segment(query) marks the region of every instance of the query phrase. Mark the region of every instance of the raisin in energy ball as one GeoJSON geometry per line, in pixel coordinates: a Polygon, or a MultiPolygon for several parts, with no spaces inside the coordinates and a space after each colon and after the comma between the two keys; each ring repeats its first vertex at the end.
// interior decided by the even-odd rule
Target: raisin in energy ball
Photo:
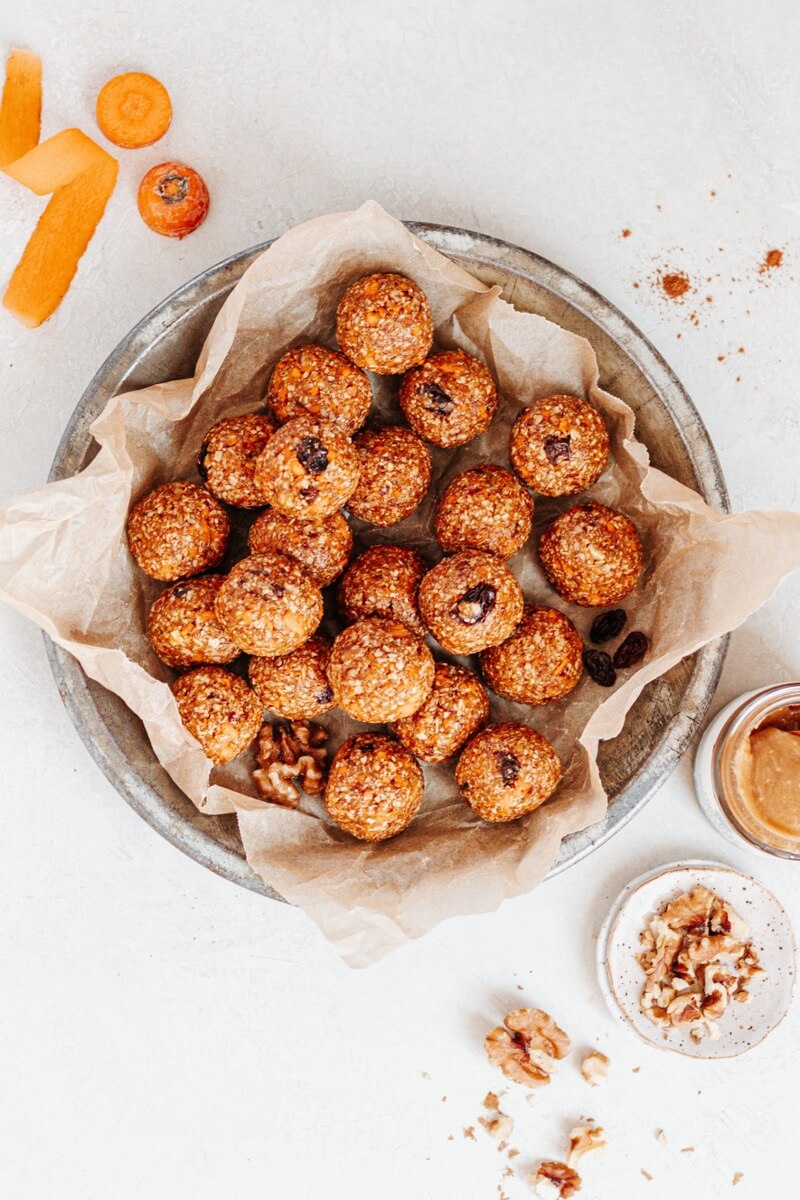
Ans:
{"type": "Polygon", "coordinates": [[[208,488],[219,500],[236,507],[250,508],[263,506],[265,499],[253,480],[255,461],[276,429],[275,422],[266,414],[253,413],[242,416],[225,418],[215,424],[204,437],[198,461],[198,472],[208,488]]]}
{"type": "Polygon", "coordinates": [[[584,606],[606,606],[614,604],[629,594],[636,585],[643,568],[644,558],[642,544],[633,522],[621,512],[597,503],[592,503],[572,508],[557,518],[545,531],[539,541],[539,558],[549,581],[565,600],[584,606]]]}
{"type": "Polygon", "coordinates": [[[217,565],[224,555],[230,535],[230,521],[224,509],[206,489],[192,483],[180,481],[159,486],[145,496],[132,508],[127,521],[127,534],[130,551],[143,572],[154,579],[169,582],[201,573],[217,565]]]}
{"type": "Polygon", "coordinates": [[[473,549],[492,553],[503,559],[511,557],[524,545],[531,533],[534,504],[530,495],[511,473],[498,466],[487,464],[465,471],[454,477],[445,490],[437,506],[435,522],[436,537],[445,553],[473,549]]]}
{"type": "Polygon", "coordinates": [[[338,604],[343,616],[350,622],[369,616],[391,617],[402,622],[420,637],[424,637],[426,631],[420,619],[417,604],[419,584],[427,568],[421,556],[409,548],[393,545],[381,545],[371,547],[358,556],[345,573],[339,585],[338,604]]]}
{"type": "Polygon", "coordinates": [[[562,698],[576,686],[582,673],[582,640],[571,621],[559,611],[547,607],[531,605],[526,606],[522,620],[509,638],[499,645],[483,651],[479,659],[484,678],[495,693],[510,700],[531,705],[539,705],[562,698]]]}
{"type": "Polygon", "coordinates": [[[219,589],[215,604],[217,618],[230,638],[248,654],[270,657],[288,653],[308,639],[320,623],[323,613],[322,595],[296,562],[281,554],[269,553],[245,558],[234,566],[219,589]]]}
{"type": "Polygon", "coordinates": [[[266,394],[266,401],[281,423],[305,414],[337,426],[348,435],[359,429],[366,419],[372,398],[371,386],[368,377],[342,354],[317,345],[304,345],[290,350],[280,358],[273,371],[266,394]]]}
{"type": "Polygon", "coordinates": [[[331,641],[322,634],[317,634],[289,654],[270,658],[254,656],[249,661],[248,672],[251,685],[262,702],[273,713],[288,720],[313,719],[336,706],[326,672],[331,649],[331,641]]]}
{"type": "Polygon", "coordinates": [[[418,508],[428,489],[431,477],[431,462],[429,453],[423,442],[409,429],[396,426],[387,426],[379,429],[364,431],[354,438],[360,464],[360,478],[347,506],[353,515],[376,526],[385,527],[398,523],[409,516],[418,508]]]}
{"type": "Polygon", "coordinates": [[[265,502],[285,515],[308,521],[320,521],[344,505],[356,487],[359,475],[359,457],[349,438],[336,426],[320,422],[311,417],[302,416],[286,422],[272,437],[256,461],[255,482],[262,492],[265,502]]]}
{"type": "Polygon", "coordinates": [[[298,562],[312,581],[320,588],[328,586],[340,575],[347,565],[353,549],[353,537],[348,524],[341,512],[335,512],[320,522],[302,521],[268,508],[260,514],[251,527],[248,542],[251,554],[274,552],[282,553],[298,562]]]}
{"type": "Polygon", "coordinates": [[[488,369],[477,359],[460,350],[432,354],[422,365],[407,372],[400,388],[400,404],[410,426],[424,439],[440,447],[452,447],[464,445],[486,430],[490,425],[498,403],[496,386],[488,369]]]}
{"type": "Polygon", "coordinates": [[[368,723],[390,722],[412,714],[421,706],[431,690],[434,676],[434,662],[429,649],[407,626],[394,619],[371,617],[361,620],[342,631],[335,640],[328,664],[327,673],[339,706],[354,719],[368,723]]]}
{"type": "Polygon", "coordinates": [[[229,762],[245,750],[256,735],[262,723],[263,707],[259,699],[245,681],[238,676],[217,666],[202,666],[181,676],[173,683],[172,688],[182,722],[188,731],[200,744],[207,757],[214,763],[219,765],[229,762]]]}
{"type": "Polygon", "coordinates": [[[424,624],[447,652],[458,655],[475,653],[504,641],[512,632],[523,615],[523,598],[520,586],[503,562],[494,556],[479,551],[463,551],[441,562],[425,575],[419,588],[419,609],[424,624]]]}
{"type": "Polygon", "coordinates": [[[368,733],[351,736],[336,753],[331,764],[325,792],[325,803],[332,820],[344,831],[361,840],[372,842],[388,839],[407,828],[420,807],[423,793],[423,776],[420,768],[410,753],[389,736],[368,733]]]}
{"type": "Polygon", "coordinates": [[[510,440],[510,456],[513,467],[527,485],[540,494],[553,497],[575,494],[591,486],[603,472],[609,456],[609,436],[601,415],[593,406],[582,399],[569,395],[555,395],[537,401],[520,413],[513,427],[510,440]]]}
{"type": "Polygon", "coordinates": [[[185,667],[200,663],[212,664],[229,663],[239,656],[241,650],[227,635],[217,620],[214,607],[217,594],[225,576],[209,575],[180,582],[167,589],[152,605],[147,620],[147,637],[159,658],[170,667],[185,667]]]}
{"type": "Polygon", "coordinates": [[[392,731],[406,748],[420,760],[434,764],[444,762],[453,757],[461,747],[489,718],[489,702],[485,689],[475,675],[465,668],[445,663],[436,663],[432,691],[417,712],[392,724],[392,731]]]}
{"type": "Polygon", "coordinates": [[[463,797],[479,817],[488,822],[501,822],[513,820],[535,810],[551,796],[560,782],[562,770],[557,754],[546,738],[530,727],[514,723],[488,725],[469,741],[459,759],[455,773],[456,783],[463,797]]]}
{"type": "Polygon", "coordinates": [[[353,283],[344,294],[338,306],[336,323],[337,339],[346,356],[359,367],[383,375],[401,373],[422,362],[430,351],[433,339],[433,324],[431,311],[426,296],[416,283],[400,274],[389,273],[369,275],[353,283]]]}

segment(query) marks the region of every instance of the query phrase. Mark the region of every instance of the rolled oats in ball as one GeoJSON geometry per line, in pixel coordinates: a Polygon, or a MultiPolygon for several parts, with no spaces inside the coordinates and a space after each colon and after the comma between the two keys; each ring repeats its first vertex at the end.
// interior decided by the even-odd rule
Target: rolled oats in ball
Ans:
{"type": "Polygon", "coordinates": [[[520,413],[513,427],[510,440],[510,456],[513,467],[526,484],[538,493],[553,497],[575,494],[588,488],[600,477],[608,461],[610,445],[607,429],[599,411],[581,398],[570,395],[555,395],[538,400],[520,413]]]}
{"type": "Polygon", "coordinates": [[[427,492],[431,477],[431,465],[430,454],[422,441],[411,430],[398,426],[386,426],[378,429],[362,431],[354,440],[360,464],[360,478],[348,504],[349,512],[360,519],[380,527],[386,527],[402,521],[416,511],[427,492]]]}
{"type": "Polygon", "coordinates": [[[243,416],[223,418],[210,429],[204,438],[198,460],[198,472],[209,490],[220,500],[232,506],[247,508],[264,506],[263,494],[253,481],[255,461],[276,429],[276,424],[268,414],[252,413],[243,416]]]}
{"type": "Polygon", "coordinates": [[[288,653],[307,640],[320,623],[324,611],[321,591],[308,577],[294,560],[275,552],[248,556],[234,566],[219,589],[215,604],[217,618],[230,638],[248,654],[270,657],[288,653]]]}
{"type": "Polygon", "coordinates": [[[400,404],[410,426],[424,439],[440,447],[452,447],[464,445],[489,428],[498,404],[497,390],[490,372],[483,363],[459,349],[432,354],[421,366],[413,368],[404,376],[400,391],[400,404]]]}
{"type": "Polygon", "coordinates": [[[182,722],[188,731],[200,744],[206,756],[218,766],[231,761],[248,747],[258,732],[263,718],[263,705],[244,679],[218,666],[202,666],[179,677],[171,686],[182,722]]]}
{"type": "Polygon", "coordinates": [[[365,422],[372,400],[372,391],[368,377],[342,354],[318,345],[308,344],[291,349],[280,358],[274,369],[267,388],[266,401],[281,423],[305,414],[337,426],[346,434],[353,434],[365,422]]]}
{"type": "Polygon", "coordinates": [[[320,588],[328,586],[340,575],[347,565],[353,550],[353,538],[349,525],[339,510],[319,522],[305,521],[279,513],[274,509],[268,508],[256,518],[250,529],[248,541],[251,554],[274,552],[282,553],[298,562],[312,581],[320,588]]]}
{"type": "Polygon", "coordinates": [[[189,482],[179,481],[158,486],[137,502],[131,510],[127,522],[127,535],[130,551],[142,571],[154,579],[168,582],[199,574],[216,566],[224,556],[230,536],[230,522],[227,514],[217,500],[204,488],[189,482]]]}
{"type": "Polygon", "coordinates": [[[338,705],[354,719],[368,723],[381,723],[395,721],[416,711],[430,693],[434,676],[434,662],[429,648],[402,622],[389,618],[367,617],[346,628],[336,637],[328,664],[327,672],[338,705]]]}
{"type": "Polygon", "coordinates": [[[626,514],[595,502],[571,508],[556,519],[541,536],[538,549],[540,561],[549,581],[565,600],[584,606],[609,606],[624,598],[635,588],[644,566],[643,547],[635,526],[626,514]]]}
{"type": "Polygon", "coordinates": [[[217,594],[224,580],[223,575],[209,575],[178,582],[161,594],[150,609],[147,621],[147,637],[159,658],[169,666],[180,668],[198,664],[212,664],[229,663],[239,656],[241,650],[227,635],[217,619],[214,606],[217,594]]]}
{"type": "Polygon", "coordinates": [[[443,550],[448,553],[467,549],[475,549],[494,554],[503,559],[511,557],[525,544],[531,533],[534,505],[532,497],[512,474],[499,466],[486,464],[465,471],[452,478],[437,505],[435,523],[436,537],[443,550]]]}
{"type": "Polygon", "coordinates": [[[480,657],[481,670],[488,686],[498,695],[516,702],[538,705],[561,699],[575,687],[583,673],[582,640],[571,621],[558,610],[543,606],[526,605],[522,620],[511,635],[501,644],[483,651],[480,657]]]}
{"type": "Polygon", "coordinates": [[[359,367],[380,374],[398,374],[423,361],[429,352],[433,341],[433,322],[430,307],[424,292],[410,278],[394,273],[368,275],[354,282],[344,294],[338,306],[336,323],[337,339],[345,355],[359,367]]]}
{"type": "Polygon", "coordinates": [[[392,731],[406,748],[420,760],[433,764],[445,762],[454,756],[465,742],[485,723],[489,715],[489,702],[485,689],[473,673],[465,668],[447,663],[436,663],[432,692],[415,713],[392,724],[392,731]]]}
{"type": "Polygon", "coordinates": [[[251,685],[265,706],[276,715],[291,720],[312,719],[335,707],[335,699],[326,672],[331,649],[330,639],[318,633],[290,653],[274,657],[252,656],[249,661],[248,670],[251,685]]]}
{"type": "Polygon", "coordinates": [[[350,439],[337,427],[308,416],[303,416],[287,421],[272,437],[256,461],[255,482],[262,492],[265,502],[284,515],[308,521],[321,521],[345,504],[355,489],[359,479],[359,457],[350,439]]]}
{"type": "Polygon", "coordinates": [[[504,641],[512,632],[523,615],[523,598],[520,586],[505,564],[495,556],[472,550],[460,552],[440,562],[425,575],[419,588],[419,609],[424,624],[447,652],[458,655],[474,653],[504,641]]]}
{"type": "Polygon", "coordinates": [[[391,617],[404,623],[420,637],[424,637],[426,632],[419,616],[417,601],[419,584],[428,567],[419,554],[410,548],[393,545],[377,545],[369,548],[359,555],[346,571],[339,584],[338,602],[341,613],[350,622],[369,616],[391,617]]]}
{"type": "Polygon", "coordinates": [[[358,839],[371,842],[388,839],[406,829],[419,809],[423,794],[423,777],[421,769],[407,750],[392,738],[375,733],[361,733],[348,738],[336,753],[331,764],[324,797],[329,814],[337,826],[358,839]]]}
{"type": "Polygon", "coordinates": [[[533,811],[546,801],[558,787],[562,773],[561,763],[553,747],[545,737],[530,727],[514,723],[488,725],[470,740],[462,752],[455,770],[456,783],[463,797],[480,818],[489,822],[503,822],[513,820],[533,811]]]}

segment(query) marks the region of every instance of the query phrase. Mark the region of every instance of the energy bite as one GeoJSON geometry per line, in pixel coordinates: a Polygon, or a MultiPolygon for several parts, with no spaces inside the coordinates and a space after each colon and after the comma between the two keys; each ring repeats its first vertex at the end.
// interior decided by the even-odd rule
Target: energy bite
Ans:
{"type": "Polygon", "coordinates": [[[415,713],[392,724],[391,729],[400,741],[416,758],[429,763],[442,763],[453,757],[461,747],[489,718],[489,702],[485,689],[473,673],[462,667],[445,663],[436,663],[433,687],[428,697],[415,713]]]}
{"type": "Polygon", "coordinates": [[[263,706],[256,695],[242,678],[218,666],[202,666],[179,677],[171,686],[182,722],[188,731],[200,744],[206,756],[218,765],[229,762],[245,750],[255,737],[261,725],[263,714],[263,706]]]}
{"type": "Polygon", "coordinates": [[[377,526],[387,527],[405,519],[418,508],[428,489],[431,477],[431,457],[424,444],[411,430],[397,426],[386,426],[379,429],[362,431],[354,440],[360,464],[360,478],[347,506],[352,515],[377,526]]]}
{"type": "Polygon", "coordinates": [[[338,604],[343,616],[350,622],[369,616],[390,617],[400,621],[421,637],[425,636],[425,629],[419,617],[417,602],[419,584],[428,567],[419,554],[409,548],[393,545],[372,546],[358,556],[345,573],[339,585],[338,604]]]}
{"type": "Polygon", "coordinates": [[[558,756],[546,738],[530,727],[515,723],[491,724],[478,733],[468,742],[459,759],[455,772],[456,783],[463,797],[480,818],[490,822],[510,821],[535,810],[551,796],[560,782],[562,770],[558,756]]]}
{"type": "Polygon", "coordinates": [[[272,657],[288,653],[304,642],[317,628],[323,616],[323,602],[320,590],[306,575],[295,561],[277,552],[248,556],[234,566],[219,589],[215,603],[216,616],[230,638],[248,654],[272,657]]]}
{"type": "Polygon", "coordinates": [[[335,755],[330,768],[324,799],[331,818],[344,831],[361,840],[373,842],[387,839],[407,828],[420,807],[424,787],[422,771],[410,753],[390,737],[369,733],[355,734],[344,742],[335,755]]]}
{"type": "Polygon", "coordinates": [[[583,606],[608,606],[626,597],[636,585],[644,565],[643,547],[633,521],[617,510],[595,502],[571,508],[556,519],[541,536],[538,549],[540,561],[549,581],[564,599],[583,606]]]}
{"type": "Polygon", "coordinates": [[[312,581],[320,588],[328,586],[340,575],[347,565],[353,549],[353,538],[349,525],[341,512],[335,512],[319,522],[304,521],[281,513],[268,507],[255,521],[249,530],[248,543],[251,554],[274,552],[282,553],[298,562],[312,581]]]}
{"type": "Polygon", "coordinates": [[[430,650],[405,624],[390,618],[368,617],[353,624],[340,633],[335,640],[328,664],[327,673],[339,706],[354,719],[368,723],[391,722],[410,715],[420,707],[430,692],[434,677],[434,663],[430,650]]]}
{"type": "Polygon", "coordinates": [[[151,607],[147,621],[147,637],[157,656],[167,665],[180,668],[202,663],[211,664],[229,663],[239,656],[241,650],[227,635],[217,620],[214,605],[217,594],[225,576],[209,575],[176,583],[165,591],[151,607]]]}
{"type": "Polygon", "coordinates": [[[130,551],[142,571],[154,579],[168,582],[201,573],[217,565],[224,555],[230,536],[230,521],[224,509],[207,490],[191,482],[178,481],[159,486],[139,500],[130,511],[127,522],[127,535],[130,551]]]}
{"type": "Polygon", "coordinates": [[[270,378],[265,399],[277,418],[282,423],[304,414],[338,426],[347,435],[353,434],[365,422],[372,400],[372,391],[368,377],[342,354],[318,345],[309,344],[291,349],[279,359],[270,378]]]}
{"type": "Polygon", "coordinates": [[[600,413],[590,404],[578,397],[570,395],[556,395],[538,400],[520,413],[512,429],[510,441],[510,456],[513,467],[527,485],[540,494],[553,497],[575,494],[591,486],[601,475],[608,460],[610,446],[608,433],[600,413]]]}
{"type": "Polygon", "coordinates": [[[435,521],[436,537],[445,553],[471,549],[479,550],[494,554],[503,559],[511,557],[524,545],[531,533],[534,505],[532,497],[511,473],[496,465],[486,464],[465,471],[454,477],[445,490],[437,506],[435,521]]]}
{"type": "Polygon", "coordinates": [[[261,490],[253,481],[255,461],[276,429],[276,424],[268,414],[253,413],[242,416],[225,418],[215,424],[207,433],[202,444],[197,466],[198,472],[208,488],[219,500],[236,507],[250,508],[263,506],[264,500],[261,490]]]}
{"type": "Polygon", "coordinates": [[[582,640],[571,621],[559,611],[545,606],[526,605],[522,620],[508,639],[499,645],[483,651],[480,657],[480,664],[485,681],[496,694],[516,702],[539,705],[562,698],[576,686],[582,673],[582,640]]]}
{"type": "Polygon", "coordinates": [[[380,374],[398,374],[423,361],[429,352],[433,341],[433,322],[430,307],[423,291],[411,280],[399,274],[388,273],[369,275],[353,283],[344,294],[338,306],[336,322],[337,339],[346,356],[359,367],[380,374]]]}
{"type": "Polygon", "coordinates": [[[490,554],[470,550],[461,552],[439,563],[424,576],[419,588],[419,609],[424,624],[447,652],[454,654],[471,654],[505,641],[523,616],[523,596],[519,584],[501,560],[490,554]]]}
{"type": "Polygon", "coordinates": [[[424,439],[440,447],[452,447],[466,444],[488,428],[497,409],[498,395],[494,381],[487,367],[477,359],[460,350],[432,354],[422,365],[406,372],[400,390],[400,405],[410,426],[424,439]]]}
{"type": "Polygon", "coordinates": [[[359,457],[350,439],[333,424],[319,422],[308,415],[289,420],[272,437],[256,461],[255,482],[262,492],[264,501],[285,515],[308,521],[320,521],[344,505],[355,489],[359,476],[359,457]]]}
{"type": "Polygon", "coordinates": [[[290,720],[311,719],[335,707],[334,694],[327,677],[326,669],[331,649],[331,640],[321,634],[317,634],[288,654],[272,657],[252,656],[249,662],[248,673],[251,685],[265,706],[276,715],[290,720]]]}

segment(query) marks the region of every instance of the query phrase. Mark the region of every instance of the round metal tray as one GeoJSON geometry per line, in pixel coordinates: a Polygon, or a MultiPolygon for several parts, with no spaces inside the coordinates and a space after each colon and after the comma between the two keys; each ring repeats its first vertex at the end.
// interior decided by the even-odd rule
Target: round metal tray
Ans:
{"type": "MultiPolygon", "coordinates": [[[[698,412],[668,365],[631,322],[594,290],[554,264],[526,250],[477,233],[437,225],[407,223],[411,231],[488,284],[499,284],[505,298],[520,309],[537,312],[590,340],[599,360],[602,386],[624,399],[636,412],[638,437],[648,446],[654,464],[697,491],[715,508],[728,511],[727,493],[719,462],[698,412]]],[[[272,898],[281,899],[245,862],[234,816],[202,816],[156,761],[141,723],[118,698],[87,677],[72,657],[46,639],[50,662],[63,702],[88,751],[123,798],[160,834],[191,857],[227,879],[272,898]]],[[[551,875],[580,860],[615,833],[647,802],[683,755],[713,696],[728,642],[720,638],[648,685],[634,706],[619,737],[600,746],[599,768],[611,802],[603,821],[564,840],[551,875]]],[[[113,394],[192,374],[201,345],[221,305],[246,268],[271,242],[266,242],[210,268],[165,299],[132,330],[98,371],[78,404],[58,447],[49,479],[67,478],[85,467],[97,451],[88,428],[113,394]]]]}

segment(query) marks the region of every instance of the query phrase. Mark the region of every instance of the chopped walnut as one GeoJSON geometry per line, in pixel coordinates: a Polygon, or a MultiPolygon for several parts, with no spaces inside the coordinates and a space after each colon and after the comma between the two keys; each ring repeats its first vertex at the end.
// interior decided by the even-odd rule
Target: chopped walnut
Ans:
{"type": "Polygon", "coordinates": [[[544,1160],[539,1165],[535,1174],[531,1175],[528,1180],[536,1195],[544,1200],[567,1200],[581,1190],[582,1180],[578,1173],[565,1163],[553,1160],[544,1160]]]}
{"type": "Polygon", "coordinates": [[[494,1091],[488,1091],[482,1103],[484,1108],[495,1111],[499,1109],[500,1098],[494,1091]]]}
{"type": "Polygon", "coordinates": [[[582,1158],[591,1151],[603,1149],[607,1144],[603,1136],[604,1130],[598,1126],[584,1126],[580,1125],[574,1127],[570,1132],[570,1144],[567,1159],[567,1165],[571,1168],[575,1168],[582,1158]]]}
{"type": "Polygon", "coordinates": [[[592,1051],[583,1061],[581,1065],[581,1071],[584,1078],[592,1087],[608,1082],[610,1062],[607,1056],[598,1051],[592,1051]]]}
{"type": "Polygon", "coordinates": [[[264,724],[258,735],[256,745],[257,768],[252,774],[261,797],[285,807],[297,808],[299,803],[299,786],[309,795],[319,795],[323,792],[327,775],[328,753],[326,746],[328,733],[322,726],[308,721],[296,721],[283,724],[264,724]]]}
{"type": "Polygon", "coordinates": [[[737,1171],[734,1175],[732,1179],[732,1185],[737,1186],[744,1176],[743,1172],[737,1171]]]}
{"type": "Polygon", "coordinates": [[[538,1009],[519,1009],[505,1015],[503,1026],[498,1026],[487,1035],[485,1045],[490,1061],[501,1068],[506,1077],[529,1087],[538,1087],[548,1084],[555,1060],[564,1058],[570,1049],[570,1039],[555,1023],[548,1014],[538,1009]]]}
{"type": "Polygon", "coordinates": [[[659,1129],[656,1134],[656,1139],[659,1143],[663,1145],[667,1145],[667,1137],[663,1129],[659,1129]]]}
{"type": "Polygon", "coordinates": [[[490,1136],[498,1140],[503,1141],[508,1138],[513,1131],[514,1125],[513,1119],[509,1116],[499,1112],[496,1117],[478,1117],[479,1123],[486,1129],[490,1136]]]}

